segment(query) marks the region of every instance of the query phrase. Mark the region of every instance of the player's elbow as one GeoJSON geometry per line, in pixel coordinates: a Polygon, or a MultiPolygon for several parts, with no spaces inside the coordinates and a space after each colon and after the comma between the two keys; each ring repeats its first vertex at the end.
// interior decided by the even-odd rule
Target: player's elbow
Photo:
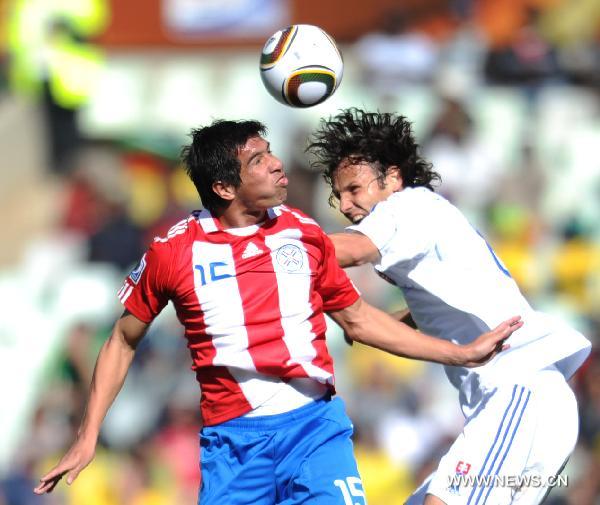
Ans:
{"type": "Polygon", "coordinates": [[[336,318],[336,322],[342,327],[347,339],[364,344],[366,336],[369,332],[370,320],[370,316],[369,305],[361,299],[359,298],[354,304],[339,312],[336,318]]]}
{"type": "Polygon", "coordinates": [[[350,341],[355,342],[362,343],[361,332],[356,326],[352,325],[347,325],[344,329],[344,334],[346,339],[350,341]]]}
{"type": "Polygon", "coordinates": [[[357,250],[351,250],[346,253],[347,257],[345,266],[360,266],[365,264],[369,262],[368,258],[357,250]]]}

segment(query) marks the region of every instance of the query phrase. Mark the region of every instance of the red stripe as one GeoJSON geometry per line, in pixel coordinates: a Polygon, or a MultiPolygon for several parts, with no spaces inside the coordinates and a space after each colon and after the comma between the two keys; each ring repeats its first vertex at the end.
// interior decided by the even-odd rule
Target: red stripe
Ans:
{"type": "Polygon", "coordinates": [[[258,372],[270,375],[281,376],[285,364],[290,358],[289,352],[283,340],[284,332],[281,322],[281,312],[279,304],[279,293],[276,275],[271,262],[270,250],[265,243],[263,233],[258,233],[245,240],[241,240],[234,245],[233,254],[237,276],[238,288],[246,321],[253,321],[257,323],[247,325],[248,347],[250,355],[258,372]],[[254,243],[263,253],[247,259],[242,258],[243,252],[250,242],[254,243]],[[260,262],[265,263],[265,268],[260,268],[260,262]]]}
{"type": "MultiPolygon", "coordinates": [[[[193,363],[192,368],[201,387],[201,408],[204,425],[212,425],[243,414],[251,410],[251,406],[246,399],[239,385],[226,367],[213,367],[212,363],[216,354],[216,349],[213,344],[211,335],[206,335],[206,325],[204,319],[204,313],[196,295],[193,274],[189,273],[193,269],[192,260],[192,239],[178,263],[179,269],[177,287],[177,292],[173,298],[180,301],[176,307],[178,317],[181,321],[185,321],[187,341],[193,363]]],[[[197,232],[196,238],[204,238],[205,236],[200,226],[196,222],[197,232]]]]}
{"type": "MultiPolygon", "coordinates": [[[[316,356],[311,363],[316,366],[332,374],[334,373],[333,362],[326,345],[326,323],[325,316],[322,310],[315,316],[315,308],[322,304],[320,297],[315,287],[315,283],[318,275],[311,277],[311,284],[310,291],[311,295],[310,300],[313,315],[310,319],[312,333],[313,332],[317,337],[311,342],[316,352],[316,356]]],[[[318,273],[321,266],[318,260],[321,256],[316,254],[308,254],[310,268],[311,272],[318,273]]],[[[307,242],[303,241],[306,247],[307,242]]]]}

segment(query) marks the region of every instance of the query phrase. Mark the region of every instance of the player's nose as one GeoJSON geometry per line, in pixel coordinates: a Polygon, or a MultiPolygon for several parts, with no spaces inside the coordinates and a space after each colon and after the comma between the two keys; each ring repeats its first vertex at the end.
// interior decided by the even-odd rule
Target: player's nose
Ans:
{"type": "Polygon", "coordinates": [[[274,172],[283,172],[283,163],[277,156],[273,155],[271,155],[272,160],[271,167],[271,171],[274,172]]]}
{"type": "Polygon", "coordinates": [[[347,214],[353,206],[351,199],[347,196],[341,193],[340,198],[340,202],[339,204],[340,210],[343,214],[347,214]]]}

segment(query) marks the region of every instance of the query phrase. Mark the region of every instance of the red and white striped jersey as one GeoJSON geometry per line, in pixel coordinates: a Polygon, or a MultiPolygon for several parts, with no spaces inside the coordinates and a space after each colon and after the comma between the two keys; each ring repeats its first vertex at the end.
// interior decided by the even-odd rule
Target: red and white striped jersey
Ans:
{"type": "Polygon", "coordinates": [[[119,298],[127,310],[139,319],[149,323],[171,299],[184,328],[197,378],[201,386],[201,409],[205,425],[217,424],[250,412],[276,394],[281,385],[294,378],[309,378],[334,389],[333,363],[325,342],[326,323],[324,312],[343,309],[357,301],[359,294],[343,270],[338,266],[333,245],[316,222],[297,210],[282,206],[269,209],[267,218],[261,225],[225,230],[208,210],[197,211],[171,228],[166,238],[157,238],[127,279],[119,292],[119,298]]]}

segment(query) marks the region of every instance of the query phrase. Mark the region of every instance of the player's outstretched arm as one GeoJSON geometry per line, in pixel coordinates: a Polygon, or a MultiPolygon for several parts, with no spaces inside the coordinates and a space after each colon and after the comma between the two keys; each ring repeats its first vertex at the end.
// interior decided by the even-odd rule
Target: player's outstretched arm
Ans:
{"type": "Polygon", "coordinates": [[[485,333],[469,344],[461,346],[448,341],[423,334],[396,320],[384,312],[359,299],[356,303],[342,310],[329,313],[332,318],[338,323],[352,340],[386,351],[399,356],[451,365],[472,367],[479,366],[487,362],[497,354],[508,347],[503,343],[511,334],[522,326],[521,316],[516,316],[502,323],[497,327],[489,332],[485,333]]]}
{"type": "Polygon", "coordinates": [[[368,236],[358,232],[347,232],[343,233],[335,233],[328,236],[334,244],[338,264],[343,268],[347,267],[356,266],[372,262],[378,261],[380,254],[378,249],[368,236]]]}
{"type": "Polygon", "coordinates": [[[76,479],[78,475],[93,459],[101,424],[107,412],[121,388],[133,358],[137,344],[143,337],[149,325],[141,321],[126,310],[116,323],[110,336],[104,344],[98,356],[92,380],[86,409],[76,439],[57,465],[42,477],[39,484],[33,491],[37,494],[50,493],[66,474],[66,480],[69,485],[76,479]]]}

